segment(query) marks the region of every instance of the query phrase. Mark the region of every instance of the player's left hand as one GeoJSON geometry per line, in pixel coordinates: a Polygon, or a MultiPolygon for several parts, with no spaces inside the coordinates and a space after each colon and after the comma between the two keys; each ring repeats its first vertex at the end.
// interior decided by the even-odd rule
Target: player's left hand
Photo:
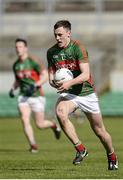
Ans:
{"type": "Polygon", "coordinates": [[[68,90],[69,90],[71,86],[70,81],[65,81],[67,82],[63,82],[57,89],[59,94],[60,93],[64,92],[68,90]]]}

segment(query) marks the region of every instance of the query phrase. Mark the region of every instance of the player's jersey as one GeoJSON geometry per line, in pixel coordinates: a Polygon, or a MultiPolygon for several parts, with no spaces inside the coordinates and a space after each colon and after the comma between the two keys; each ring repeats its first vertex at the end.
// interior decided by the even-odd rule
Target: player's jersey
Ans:
{"type": "MultiPolygon", "coordinates": [[[[13,70],[16,78],[19,83],[20,90],[20,94],[22,95],[26,95],[26,91],[29,86],[33,84],[41,78],[40,75],[41,69],[42,71],[41,67],[38,62],[33,59],[32,57],[29,57],[23,61],[19,61],[21,60],[17,59],[13,66],[13,70]]],[[[44,95],[42,89],[42,87],[41,87],[35,91],[32,96],[42,96],[44,95]]]]}
{"type": "MultiPolygon", "coordinates": [[[[63,49],[59,48],[57,44],[56,44],[47,51],[48,69],[50,72],[50,69],[54,71],[54,73],[57,69],[62,68],[67,68],[71,70],[73,74],[74,78],[81,74],[81,69],[80,71],[79,64],[82,63],[88,63],[88,53],[85,48],[76,41],[71,40],[67,47],[63,49]]],[[[82,84],[73,85],[68,91],[68,93],[69,93],[81,96],[90,94],[94,92],[94,86],[91,75],[90,74],[90,78],[86,81],[82,82],[82,84]]]]}

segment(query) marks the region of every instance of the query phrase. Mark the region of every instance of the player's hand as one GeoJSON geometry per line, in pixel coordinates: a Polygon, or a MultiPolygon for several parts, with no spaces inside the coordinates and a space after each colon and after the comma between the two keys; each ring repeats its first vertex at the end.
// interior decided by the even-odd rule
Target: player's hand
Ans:
{"type": "Polygon", "coordinates": [[[30,84],[32,85],[29,85],[25,92],[25,95],[28,96],[32,96],[33,94],[38,88],[35,84],[30,84]]]}
{"type": "Polygon", "coordinates": [[[52,80],[51,86],[57,89],[58,87],[62,85],[62,82],[58,81],[52,80]]]}
{"type": "Polygon", "coordinates": [[[61,93],[66,92],[71,88],[71,84],[70,81],[65,81],[67,82],[63,82],[57,89],[58,89],[58,93],[61,93]]]}
{"type": "Polygon", "coordinates": [[[14,98],[15,97],[14,90],[12,88],[9,92],[9,94],[10,98],[14,98]]]}

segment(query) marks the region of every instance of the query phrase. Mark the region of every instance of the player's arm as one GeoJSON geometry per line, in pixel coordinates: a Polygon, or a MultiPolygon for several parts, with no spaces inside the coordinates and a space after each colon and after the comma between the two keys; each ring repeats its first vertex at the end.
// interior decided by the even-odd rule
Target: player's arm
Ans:
{"type": "Polygon", "coordinates": [[[15,79],[13,84],[12,85],[10,90],[9,91],[9,95],[12,99],[15,95],[14,94],[14,92],[19,86],[19,80],[17,78],[15,69],[16,63],[14,63],[13,66],[13,71],[15,79]]]}
{"type": "Polygon", "coordinates": [[[58,87],[54,80],[54,75],[55,73],[53,68],[51,66],[48,70],[49,82],[49,83],[52,87],[57,88],[58,87]]]}
{"type": "Polygon", "coordinates": [[[16,90],[19,86],[19,81],[17,80],[15,80],[13,84],[11,89],[16,90]]]}
{"type": "Polygon", "coordinates": [[[26,92],[27,96],[32,96],[34,92],[42,86],[48,79],[48,73],[46,69],[44,69],[41,71],[40,78],[40,79],[33,84],[32,84],[27,88],[26,92]]]}
{"type": "Polygon", "coordinates": [[[19,87],[19,83],[18,80],[15,80],[9,92],[9,95],[12,99],[15,95],[14,94],[14,91],[19,87]]]}
{"type": "Polygon", "coordinates": [[[90,70],[88,57],[88,53],[85,48],[84,46],[83,46],[79,43],[77,43],[76,47],[76,51],[75,53],[78,60],[79,66],[81,73],[80,75],[75,78],[71,81],[71,85],[80,84],[84,83],[83,82],[88,80],[90,76],[90,70]]]}
{"type": "Polygon", "coordinates": [[[35,82],[35,86],[39,87],[44,84],[44,83],[48,81],[48,72],[42,60],[39,58],[33,55],[29,55],[30,58],[35,61],[37,65],[36,66],[36,72],[37,70],[40,75],[40,79],[39,80],[35,82]]]}
{"type": "Polygon", "coordinates": [[[56,88],[60,91],[59,92],[65,91],[63,90],[68,90],[71,86],[79,84],[82,84],[83,82],[88,80],[90,76],[90,72],[89,65],[88,63],[82,63],[78,66],[80,66],[81,74],[75,78],[71,80],[61,83],[63,84],[58,88],[56,88]]]}
{"type": "Polygon", "coordinates": [[[48,81],[48,73],[46,69],[43,69],[40,74],[40,78],[41,76],[40,80],[39,80],[36,82],[35,83],[36,86],[39,87],[48,81]]]}
{"type": "Polygon", "coordinates": [[[40,78],[36,83],[35,82],[36,86],[40,86],[47,82],[48,80],[48,72],[46,68],[45,67],[43,62],[40,62],[40,78]]]}
{"type": "Polygon", "coordinates": [[[58,87],[55,82],[54,79],[54,75],[56,70],[54,64],[52,62],[52,56],[53,56],[49,50],[47,52],[47,57],[48,67],[48,71],[49,83],[52,87],[57,88],[58,87]]]}
{"type": "Polygon", "coordinates": [[[82,84],[83,82],[88,80],[90,76],[90,72],[89,63],[83,63],[79,64],[79,65],[81,72],[81,74],[75,78],[71,80],[71,86],[77,84],[82,84]]]}

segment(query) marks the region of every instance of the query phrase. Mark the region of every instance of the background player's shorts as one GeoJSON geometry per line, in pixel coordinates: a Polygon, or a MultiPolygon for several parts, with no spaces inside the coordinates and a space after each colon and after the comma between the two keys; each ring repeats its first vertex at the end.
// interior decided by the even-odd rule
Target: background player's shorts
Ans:
{"type": "Polygon", "coordinates": [[[83,112],[96,113],[100,113],[100,109],[97,95],[94,93],[84,96],[77,96],[72,94],[66,93],[62,93],[61,92],[60,97],[64,97],[64,98],[72,101],[76,106],[76,108],[78,108],[82,110],[83,112]]]}
{"type": "Polygon", "coordinates": [[[45,97],[41,96],[35,97],[33,97],[19,96],[18,99],[18,104],[19,108],[21,106],[29,106],[33,112],[42,112],[43,111],[44,112],[45,111],[45,107],[46,101],[45,97]]]}

